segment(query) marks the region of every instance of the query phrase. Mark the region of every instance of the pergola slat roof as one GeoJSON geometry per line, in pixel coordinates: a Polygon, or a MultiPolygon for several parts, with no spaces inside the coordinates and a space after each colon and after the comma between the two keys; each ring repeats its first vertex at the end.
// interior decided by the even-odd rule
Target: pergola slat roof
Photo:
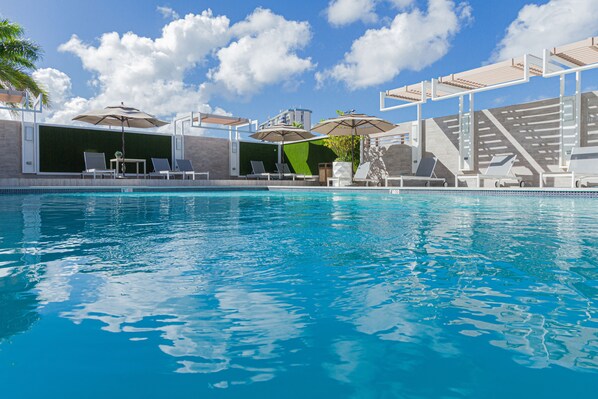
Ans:
{"type": "MultiPolygon", "coordinates": [[[[386,96],[391,97],[405,101],[412,102],[418,102],[422,100],[422,84],[413,84],[411,85],[405,86],[390,90],[386,91],[386,96]]],[[[429,89],[426,89],[426,97],[430,98],[431,94],[429,89]]]]}
{"type": "MultiPolygon", "coordinates": [[[[454,87],[467,90],[473,90],[506,83],[524,78],[525,66],[523,57],[519,57],[459,73],[449,75],[439,78],[438,82],[454,87]]],[[[541,68],[533,65],[529,65],[530,75],[541,76],[542,72],[541,68]]],[[[437,93],[441,97],[442,93],[437,93]]]]}
{"type": "Polygon", "coordinates": [[[21,91],[13,90],[0,89],[0,102],[11,103],[21,103],[24,101],[25,97],[25,92],[21,91]]]}
{"type": "Polygon", "coordinates": [[[210,124],[228,126],[241,126],[246,125],[250,123],[249,119],[245,118],[236,117],[221,115],[213,114],[201,113],[197,116],[193,116],[193,122],[198,122],[201,124],[210,124]]]}
{"type": "MultiPolygon", "coordinates": [[[[438,99],[449,96],[453,96],[462,91],[464,95],[469,91],[489,88],[518,83],[525,80],[525,57],[523,56],[458,73],[448,75],[438,78],[434,93],[432,93],[432,88],[425,82],[425,93],[422,97],[422,83],[408,85],[389,90],[384,93],[387,97],[412,103],[422,102],[429,98],[438,99]]],[[[592,37],[581,41],[549,49],[549,53],[557,63],[567,64],[571,67],[585,67],[589,65],[598,64],[598,37],[592,37]]],[[[539,58],[528,55],[528,68],[529,76],[549,76],[543,69],[539,58]]]]}
{"type": "Polygon", "coordinates": [[[593,37],[577,42],[552,48],[550,50],[550,54],[561,58],[578,66],[583,66],[598,63],[598,37],[593,37]]]}
{"type": "MultiPolygon", "coordinates": [[[[466,71],[445,76],[439,78],[437,82],[443,84],[436,88],[435,97],[440,98],[453,94],[457,91],[466,91],[484,88],[516,81],[525,78],[525,66],[524,57],[519,57],[466,71]],[[443,89],[442,85],[451,86],[443,89]]],[[[388,90],[386,96],[413,103],[422,101],[422,84],[419,83],[388,90]]],[[[542,71],[541,66],[529,63],[529,74],[536,76],[542,76],[542,71]]],[[[425,97],[430,99],[432,95],[430,86],[426,84],[425,97]]]]}

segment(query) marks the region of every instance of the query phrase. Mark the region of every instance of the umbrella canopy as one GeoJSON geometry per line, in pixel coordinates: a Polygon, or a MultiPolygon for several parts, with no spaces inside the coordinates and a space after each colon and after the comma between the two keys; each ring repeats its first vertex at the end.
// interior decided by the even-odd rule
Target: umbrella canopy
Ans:
{"type": "Polygon", "coordinates": [[[134,108],[125,106],[122,102],[119,106],[109,106],[101,110],[96,110],[81,114],[73,118],[74,121],[80,121],[89,123],[95,125],[121,126],[122,132],[122,150],[123,158],[125,155],[125,148],[124,127],[135,128],[148,128],[164,126],[169,123],[160,120],[151,115],[134,108]]]}
{"type": "Polygon", "coordinates": [[[282,160],[284,163],[284,142],[295,141],[312,138],[314,135],[308,131],[302,128],[284,125],[275,125],[260,130],[249,136],[255,139],[272,142],[282,142],[282,160]]]}
{"type": "Polygon", "coordinates": [[[312,131],[332,136],[357,135],[366,135],[390,131],[397,126],[392,123],[377,117],[360,114],[347,114],[329,119],[320,122],[313,127],[312,131]]]}
{"type": "MultiPolygon", "coordinates": [[[[380,118],[363,114],[348,113],[344,115],[339,116],[322,121],[315,125],[311,130],[319,133],[331,136],[346,136],[350,135],[353,144],[353,135],[366,135],[390,131],[396,127],[396,125],[380,118]]],[[[354,154],[352,148],[351,156],[353,165],[354,154]]]]}

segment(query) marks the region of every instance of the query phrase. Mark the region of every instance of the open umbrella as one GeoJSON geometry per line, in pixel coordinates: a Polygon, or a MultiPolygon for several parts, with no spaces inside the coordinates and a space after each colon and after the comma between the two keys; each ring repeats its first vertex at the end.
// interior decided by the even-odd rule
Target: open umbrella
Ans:
{"type": "MultiPolygon", "coordinates": [[[[349,113],[322,121],[315,125],[311,130],[319,133],[331,136],[346,136],[351,135],[351,141],[353,145],[353,135],[366,135],[390,131],[396,127],[396,125],[380,118],[361,114],[349,113]]],[[[351,160],[351,164],[353,164],[354,155],[352,144],[351,160]]]]}
{"type": "Polygon", "coordinates": [[[312,138],[315,136],[305,129],[293,126],[283,125],[274,125],[260,130],[249,136],[255,139],[272,142],[281,142],[282,161],[284,164],[284,145],[285,141],[289,142],[312,138]]]}
{"type": "MultiPolygon", "coordinates": [[[[122,156],[125,157],[125,139],[124,130],[125,126],[132,128],[147,128],[164,126],[169,123],[160,120],[151,115],[134,108],[125,106],[122,102],[119,106],[109,106],[101,110],[96,110],[83,114],[78,115],[72,119],[75,121],[81,121],[96,125],[121,126],[122,132],[122,156]]],[[[123,163],[123,173],[125,168],[123,163]]]]}

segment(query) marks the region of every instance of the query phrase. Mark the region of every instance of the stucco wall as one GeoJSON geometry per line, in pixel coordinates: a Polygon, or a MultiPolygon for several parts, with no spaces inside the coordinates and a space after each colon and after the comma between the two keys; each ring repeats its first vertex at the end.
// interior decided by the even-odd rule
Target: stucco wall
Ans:
{"type": "Polygon", "coordinates": [[[22,169],[22,154],[21,133],[22,135],[21,123],[16,121],[0,120],[0,177],[22,177],[21,171],[22,169]]]}

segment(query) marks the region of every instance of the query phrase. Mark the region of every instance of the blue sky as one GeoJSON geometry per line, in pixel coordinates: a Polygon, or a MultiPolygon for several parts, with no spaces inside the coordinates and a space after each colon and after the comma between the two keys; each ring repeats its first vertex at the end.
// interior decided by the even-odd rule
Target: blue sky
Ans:
{"type": "MultiPolygon", "coordinates": [[[[312,109],[314,121],[333,115],[336,109],[355,109],[361,112],[380,115],[396,123],[414,118],[414,110],[379,113],[378,93],[383,90],[476,67],[493,60],[520,54],[523,48],[535,49],[574,41],[598,34],[598,0],[470,0],[461,2],[446,0],[398,0],[268,1],[252,2],[247,0],[191,1],[144,1],[0,0],[1,15],[22,25],[28,36],[44,48],[45,54],[37,76],[49,88],[54,100],[53,110],[46,114],[50,121],[64,124],[74,113],[122,101],[163,117],[195,110],[219,110],[262,121],[282,109],[295,106],[312,109]]],[[[481,94],[476,97],[476,108],[480,109],[558,95],[558,80],[536,79],[532,84],[481,94]]],[[[423,116],[439,116],[457,112],[456,99],[426,104],[423,116]]],[[[584,74],[584,89],[598,88],[597,73],[584,74]]]]}

